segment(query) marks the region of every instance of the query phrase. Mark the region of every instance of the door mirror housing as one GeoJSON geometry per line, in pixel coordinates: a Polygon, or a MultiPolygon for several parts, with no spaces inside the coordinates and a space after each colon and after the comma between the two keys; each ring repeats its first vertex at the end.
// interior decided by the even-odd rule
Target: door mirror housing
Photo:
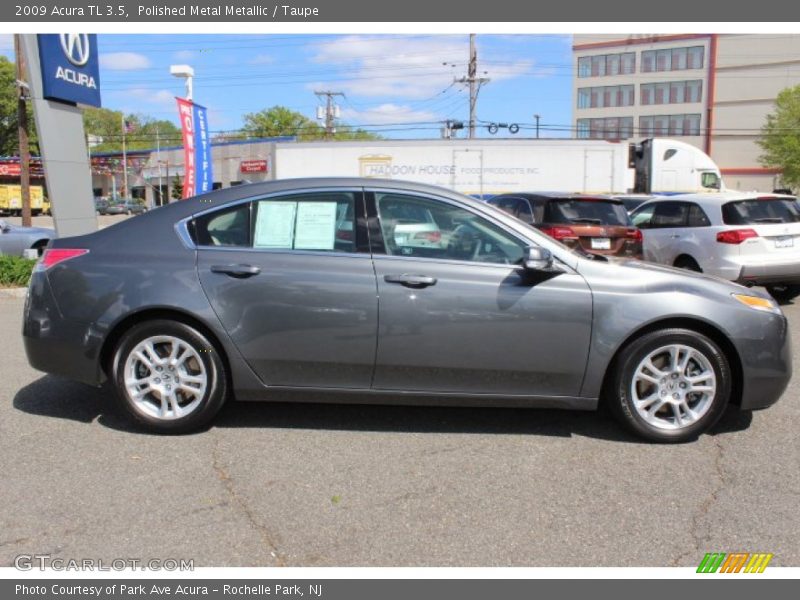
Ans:
{"type": "Polygon", "coordinates": [[[532,246],[525,249],[525,253],[523,259],[523,266],[527,271],[550,272],[559,272],[562,270],[554,265],[553,256],[550,250],[536,246],[532,246]]]}

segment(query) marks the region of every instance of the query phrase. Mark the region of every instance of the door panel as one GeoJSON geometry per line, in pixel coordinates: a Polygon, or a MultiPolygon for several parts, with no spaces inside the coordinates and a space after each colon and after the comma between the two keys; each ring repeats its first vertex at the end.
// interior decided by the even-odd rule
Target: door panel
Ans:
{"type": "Polygon", "coordinates": [[[377,309],[375,277],[369,255],[350,255],[296,254],[254,250],[241,251],[202,249],[198,252],[198,270],[202,286],[221,322],[244,357],[264,383],[271,385],[334,387],[341,388],[369,388],[375,356],[377,309]],[[222,265],[251,265],[261,270],[258,274],[247,278],[238,278],[211,270],[222,265]]]}
{"type": "Polygon", "coordinates": [[[374,256],[380,300],[379,334],[374,389],[556,396],[578,396],[583,378],[591,333],[592,304],[591,293],[582,277],[567,272],[548,279],[531,280],[520,267],[501,265],[474,265],[384,256],[374,256]],[[420,289],[387,282],[385,277],[400,274],[412,274],[434,278],[436,283],[420,289]]]}

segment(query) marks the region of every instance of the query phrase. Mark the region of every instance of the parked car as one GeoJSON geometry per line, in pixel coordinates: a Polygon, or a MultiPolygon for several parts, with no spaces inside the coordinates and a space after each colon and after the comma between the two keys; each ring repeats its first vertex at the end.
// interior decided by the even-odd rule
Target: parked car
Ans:
{"type": "Polygon", "coordinates": [[[533,226],[568,246],[582,249],[587,252],[598,254],[642,258],[641,233],[632,224],[622,201],[609,196],[595,196],[559,193],[515,194],[498,195],[490,199],[489,203],[533,226]]]}
{"type": "Polygon", "coordinates": [[[793,196],[752,193],[723,192],[725,193],[675,196],[651,200],[637,208],[632,215],[633,223],[643,231],[645,259],[712,275],[747,285],[763,285],[778,301],[788,301],[800,294],[800,207],[793,196]]]}
{"type": "Polygon", "coordinates": [[[130,199],[125,201],[122,205],[127,214],[132,215],[136,215],[144,213],[147,209],[143,201],[132,199],[130,199]]]}
{"type": "Polygon", "coordinates": [[[154,431],[176,433],[205,427],[228,399],[450,404],[595,409],[601,401],[632,431],[649,440],[672,442],[691,440],[712,426],[730,403],[744,410],[766,408],[778,400],[789,382],[792,363],[787,322],[778,305],[765,293],[694,273],[578,252],[495,208],[442,188],[392,180],[324,178],[273,181],[229,188],[171,204],[88,235],[53,240],[32,275],[24,316],[23,336],[28,359],[34,368],[98,386],[110,379],[120,406],[132,419],[154,431]],[[447,243],[434,247],[387,235],[400,207],[424,224],[433,218],[447,243]],[[349,241],[337,232],[352,231],[349,241]],[[353,227],[342,227],[343,214],[353,227]]]}
{"type": "Polygon", "coordinates": [[[50,240],[56,237],[55,231],[52,229],[37,227],[25,227],[13,225],[4,220],[0,220],[0,253],[8,255],[18,256],[22,256],[26,249],[32,249],[37,251],[41,255],[50,240]]]}
{"type": "Polygon", "coordinates": [[[119,215],[128,214],[128,210],[125,201],[110,201],[100,213],[100,214],[105,215],[119,215]]]}
{"type": "Polygon", "coordinates": [[[650,199],[654,198],[654,196],[646,194],[621,194],[613,196],[613,197],[623,202],[625,208],[629,214],[639,206],[650,199]]]}
{"type": "Polygon", "coordinates": [[[106,210],[109,205],[109,201],[107,199],[99,197],[95,197],[94,201],[96,213],[101,215],[106,214],[106,210]]]}

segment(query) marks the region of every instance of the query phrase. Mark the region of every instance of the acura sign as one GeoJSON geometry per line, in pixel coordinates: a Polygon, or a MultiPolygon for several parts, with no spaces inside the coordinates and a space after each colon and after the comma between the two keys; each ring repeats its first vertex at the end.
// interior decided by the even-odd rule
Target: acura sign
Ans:
{"type": "Polygon", "coordinates": [[[101,106],[99,87],[99,65],[97,53],[97,38],[95,34],[75,33],[64,34],[38,34],[44,98],[77,104],[101,106]]]}

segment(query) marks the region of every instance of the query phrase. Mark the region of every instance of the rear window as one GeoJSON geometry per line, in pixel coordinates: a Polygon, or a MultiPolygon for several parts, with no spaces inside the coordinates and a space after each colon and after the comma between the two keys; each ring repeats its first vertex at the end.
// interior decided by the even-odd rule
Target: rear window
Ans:
{"type": "Polygon", "coordinates": [[[800,222],[800,207],[796,200],[784,198],[770,198],[766,199],[754,199],[730,202],[723,205],[722,210],[723,222],[732,225],[746,225],[778,223],[791,223],[800,222]]]}
{"type": "Polygon", "coordinates": [[[548,202],[544,222],[558,224],[580,224],[617,225],[630,226],[630,219],[623,203],[612,201],[584,199],[561,199],[548,202]]]}

